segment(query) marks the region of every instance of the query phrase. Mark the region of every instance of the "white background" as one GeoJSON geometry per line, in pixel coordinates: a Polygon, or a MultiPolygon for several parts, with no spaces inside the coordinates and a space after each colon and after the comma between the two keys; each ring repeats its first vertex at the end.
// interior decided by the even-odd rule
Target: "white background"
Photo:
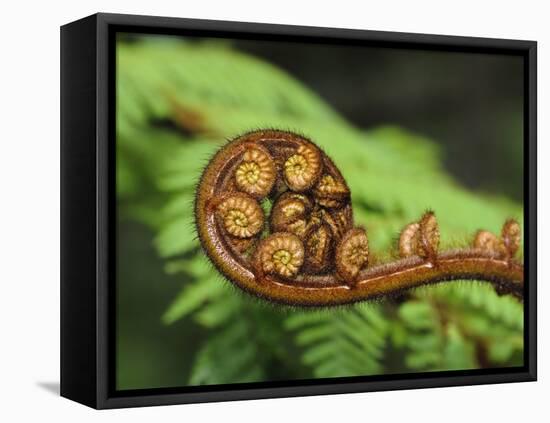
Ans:
{"type": "Polygon", "coordinates": [[[550,44],[549,15],[544,1],[440,1],[362,1],[306,2],[279,0],[269,2],[230,0],[217,2],[204,0],[178,1],[149,0],[113,1],[9,1],[3,3],[0,44],[0,103],[2,107],[0,122],[0,213],[1,217],[0,246],[0,420],[5,422],[30,421],[152,421],[283,421],[356,421],[490,422],[548,421],[550,396],[548,353],[549,335],[543,333],[549,318],[548,257],[550,237],[548,187],[550,182],[549,125],[550,44]],[[97,412],[57,396],[55,392],[59,379],[59,26],[98,11],[260,22],[535,40],[539,42],[539,287],[539,382],[530,383],[377,393],[134,409],[97,412]]]}

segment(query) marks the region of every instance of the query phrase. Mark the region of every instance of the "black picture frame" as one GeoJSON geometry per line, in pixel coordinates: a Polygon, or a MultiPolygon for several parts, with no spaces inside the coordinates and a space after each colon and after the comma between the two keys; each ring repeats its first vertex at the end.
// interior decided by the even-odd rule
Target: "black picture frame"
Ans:
{"type": "Polygon", "coordinates": [[[536,256],[537,222],[536,176],[537,44],[533,41],[526,41],[277,25],[98,13],[61,27],[61,395],[94,408],[109,408],[359,392],[527,381],[536,381],[537,368],[536,327],[536,292],[537,270],[536,256]],[[114,365],[115,329],[113,324],[116,232],[114,222],[115,210],[115,155],[114,36],[117,31],[163,34],[187,34],[244,38],[334,43],[465,52],[480,52],[519,55],[524,59],[524,137],[525,273],[525,366],[518,368],[453,371],[344,378],[120,391],[114,391],[114,365]]]}

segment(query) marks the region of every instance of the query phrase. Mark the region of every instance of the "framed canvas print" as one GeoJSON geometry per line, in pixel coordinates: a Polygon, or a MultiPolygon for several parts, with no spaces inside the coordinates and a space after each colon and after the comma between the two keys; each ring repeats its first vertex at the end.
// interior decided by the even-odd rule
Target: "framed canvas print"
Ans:
{"type": "Polygon", "coordinates": [[[536,42],[104,14],[97,14],[61,27],[61,395],[96,408],[106,408],[536,380],[536,42]]]}

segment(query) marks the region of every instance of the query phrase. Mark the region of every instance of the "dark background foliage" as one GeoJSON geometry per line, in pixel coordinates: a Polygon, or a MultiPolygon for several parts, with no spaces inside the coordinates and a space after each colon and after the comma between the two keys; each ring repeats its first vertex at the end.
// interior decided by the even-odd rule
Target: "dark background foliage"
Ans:
{"type": "Polygon", "coordinates": [[[427,136],[442,146],[443,158],[446,169],[464,184],[473,189],[504,193],[518,200],[523,200],[522,165],[517,156],[522,154],[522,144],[516,141],[523,135],[523,60],[515,56],[377,48],[364,49],[353,46],[332,46],[277,42],[259,42],[239,40],[234,44],[239,49],[264,59],[283,68],[315,91],[352,123],[365,129],[386,124],[398,125],[427,136]]]}

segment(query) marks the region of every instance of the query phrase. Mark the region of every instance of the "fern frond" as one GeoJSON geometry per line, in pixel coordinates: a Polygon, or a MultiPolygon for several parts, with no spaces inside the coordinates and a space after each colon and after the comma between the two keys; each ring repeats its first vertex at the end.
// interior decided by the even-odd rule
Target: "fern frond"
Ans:
{"type": "Polygon", "coordinates": [[[393,345],[405,348],[407,366],[413,370],[461,369],[482,367],[523,365],[523,306],[510,297],[500,297],[491,289],[482,284],[460,282],[415,290],[413,298],[400,306],[398,312],[399,319],[392,327],[398,332],[406,332],[398,335],[393,345]]]}
{"type": "Polygon", "coordinates": [[[313,368],[313,374],[317,377],[332,377],[377,374],[383,370],[383,351],[386,345],[387,333],[388,326],[385,321],[380,306],[376,305],[359,305],[348,309],[343,309],[332,313],[322,312],[306,312],[298,313],[287,318],[285,324],[288,329],[294,332],[297,344],[305,350],[302,356],[303,363],[313,368]]]}
{"type": "Polygon", "coordinates": [[[209,341],[198,351],[189,382],[192,385],[217,384],[262,381],[264,373],[257,359],[259,353],[256,344],[249,340],[249,323],[244,319],[232,319],[222,330],[210,335],[209,341]]]}

